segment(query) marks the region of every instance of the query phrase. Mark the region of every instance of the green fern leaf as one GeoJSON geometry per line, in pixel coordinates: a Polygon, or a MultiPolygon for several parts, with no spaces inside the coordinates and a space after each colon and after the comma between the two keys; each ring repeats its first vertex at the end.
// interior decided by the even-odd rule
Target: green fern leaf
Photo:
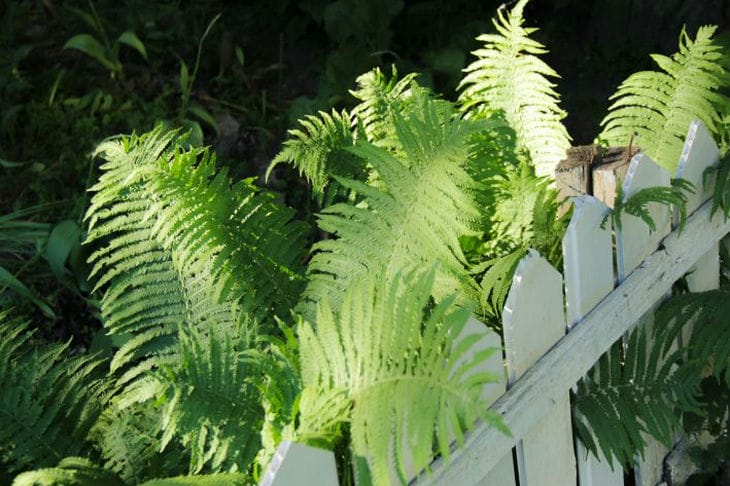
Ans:
{"type": "Polygon", "coordinates": [[[356,121],[358,127],[362,129],[368,141],[379,146],[390,147],[398,145],[394,137],[393,114],[404,112],[404,105],[411,96],[410,87],[417,74],[411,73],[398,80],[397,69],[393,64],[391,76],[388,80],[378,67],[362,75],[357,78],[358,89],[350,92],[360,103],[353,109],[352,114],[356,121]]]}
{"type": "Polygon", "coordinates": [[[546,52],[544,46],[529,37],[536,29],[523,27],[523,10],[528,0],[520,0],[507,15],[501,7],[498,11],[498,18],[492,21],[498,33],[481,35],[476,39],[484,43],[484,47],[472,53],[478,58],[465,69],[466,74],[459,86],[461,93],[459,99],[462,108],[470,117],[480,117],[495,111],[503,111],[508,123],[516,131],[518,148],[527,150],[538,174],[553,176],[555,165],[565,157],[565,151],[570,145],[570,138],[561,121],[566,115],[558,106],[559,96],[554,89],[555,85],[548,79],[558,77],[557,73],[537,56],[546,52]]]}
{"type": "Polygon", "coordinates": [[[184,476],[180,476],[163,479],[157,479],[146,482],[139,486],[246,486],[252,484],[251,478],[244,474],[238,473],[221,473],[219,474],[184,476]]]}
{"type": "Polygon", "coordinates": [[[671,57],[651,55],[662,71],[646,71],[633,74],[623,82],[611,99],[615,100],[602,124],[603,130],[598,139],[613,145],[625,145],[634,133],[638,134],[638,141],[644,151],[660,165],[673,173],[676,169],[689,125],[694,119],[700,119],[716,135],[721,132],[722,115],[730,105],[730,100],[720,92],[730,85],[730,76],[723,66],[726,62],[721,46],[714,40],[715,26],[699,27],[694,42],[683,29],[679,42],[679,51],[671,57]]]}
{"type": "Polygon", "coordinates": [[[657,229],[649,209],[649,204],[657,204],[665,206],[671,210],[675,207],[678,211],[678,229],[682,231],[687,215],[687,195],[695,192],[694,184],[684,179],[672,179],[670,187],[652,187],[641,189],[628,198],[624,197],[622,185],[618,185],[614,208],[611,213],[604,218],[602,225],[611,217],[614,227],[621,231],[622,221],[621,215],[625,213],[642,219],[653,232],[657,229]]]}
{"type": "Polygon", "coordinates": [[[106,158],[87,215],[89,226],[88,242],[98,244],[91,256],[92,276],[97,275],[96,290],[102,289],[102,316],[109,333],[129,336],[112,360],[112,372],[123,371],[119,383],[128,383],[146,371],[166,362],[174,348],[178,327],[182,323],[195,327],[218,325],[236,326],[247,312],[260,317],[263,325],[271,314],[285,314],[298,298],[303,282],[300,266],[304,230],[291,220],[292,211],[275,203],[273,194],[261,191],[248,180],[231,185],[224,170],[216,173],[214,159],[205,149],[182,149],[184,141],[158,127],[152,133],[103,143],[96,151],[106,158]]]}
{"type": "Polygon", "coordinates": [[[105,401],[106,382],[100,379],[100,362],[89,356],[67,357],[68,344],[39,346],[32,341],[32,332],[28,332],[28,324],[9,317],[9,312],[0,312],[0,411],[0,468],[13,473],[31,467],[51,466],[67,456],[75,455],[88,450],[87,436],[105,401]]]}
{"type": "Polygon", "coordinates": [[[326,194],[326,189],[333,181],[333,176],[348,177],[361,177],[364,172],[364,167],[359,159],[346,151],[347,147],[354,146],[355,138],[351,128],[351,117],[346,111],[338,112],[333,110],[331,114],[320,112],[318,116],[309,115],[299,121],[301,128],[289,130],[290,139],[284,142],[282,150],[275,156],[267,170],[267,179],[277,165],[284,162],[292,164],[307,179],[318,198],[320,205],[325,201],[329,202],[335,198],[333,194],[326,194]]]}
{"type": "Polygon", "coordinates": [[[399,151],[395,153],[361,140],[351,151],[369,164],[377,175],[377,183],[372,185],[353,180],[339,179],[339,183],[361,196],[354,204],[339,203],[328,208],[319,216],[319,227],[337,237],[317,243],[308,271],[310,279],[298,309],[312,318],[314,304],[327,296],[335,309],[339,308],[345,289],[369,274],[392,276],[405,266],[422,266],[440,262],[433,295],[438,299],[460,290],[462,302],[478,302],[477,286],[465,270],[465,260],[459,244],[459,236],[473,232],[479,216],[473,197],[474,184],[465,169],[468,149],[467,142],[473,126],[445,112],[443,103],[432,100],[419,89],[411,88],[416,98],[407,112],[393,114],[399,151]]]}
{"type": "Polygon", "coordinates": [[[124,486],[125,484],[118,476],[97,466],[86,458],[78,457],[68,457],[61,460],[56,467],[36,470],[22,473],[15,478],[12,486],[124,486]]]}
{"type": "Polygon", "coordinates": [[[298,431],[309,438],[335,436],[339,422],[349,419],[353,460],[362,467],[359,474],[370,477],[374,484],[389,484],[394,474],[405,482],[404,453],[408,453],[417,472],[428,465],[435,447],[448,460],[451,433],[461,445],[464,431],[472,426],[477,418],[483,418],[490,424],[504,428],[498,417],[488,413],[479,398],[484,384],[495,381],[497,377],[482,373],[475,374],[470,371],[495,350],[491,349],[467,357],[473,339],[457,346],[454,342],[469,317],[468,309],[452,307],[455,298],[447,298],[431,309],[429,302],[436,274],[432,271],[420,277],[414,274],[396,275],[392,283],[371,278],[355,285],[347,292],[338,318],[325,299],[318,306],[316,329],[306,321],[299,324],[299,338],[304,389],[300,406],[300,426],[298,431]]]}
{"type": "Polygon", "coordinates": [[[165,449],[176,436],[190,452],[190,473],[200,473],[206,464],[212,472],[231,472],[247,470],[259,449],[263,411],[259,403],[257,390],[249,381],[253,379],[251,357],[246,354],[248,343],[241,336],[223,328],[212,328],[206,335],[190,330],[180,334],[180,355],[178,363],[157,374],[160,382],[163,407],[160,420],[162,429],[161,448],[165,449]]]}

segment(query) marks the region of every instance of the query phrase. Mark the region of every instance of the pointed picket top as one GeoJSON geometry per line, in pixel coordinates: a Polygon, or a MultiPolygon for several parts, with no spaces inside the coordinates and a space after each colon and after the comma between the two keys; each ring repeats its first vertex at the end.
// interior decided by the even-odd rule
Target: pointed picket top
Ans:
{"type": "MultiPolygon", "coordinates": [[[[529,250],[528,254],[518,264],[503,312],[503,324],[509,382],[511,385],[532,366],[565,334],[565,318],[563,308],[562,275],[556,270],[534,250],[529,250]]],[[[575,461],[568,389],[561,398],[556,400],[541,422],[521,438],[516,447],[518,478],[520,484],[575,484],[575,461]]]]}
{"type": "Polygon", "coordinates": [[[589,194],[573,198],[574,211],[563,239],[563,251],[566,303],[566,318],[569,329],[578,322],[614,288],[614,278],[611,227],[611,220],[607,219],[611,210],[603,203],[589,194]]]}
{"type": "Polygon", "coordinates": [[[534,250],[530,249],[517,266],[509,293],[506,299],[503,314],[503,327],[508,366],[508,382],[511,384],[534,364],[550,346],[565,334],[565,325],[563,309],[562,275],[534,250]]]}
{"type": "Polygon", "coordinates": [[[277,450],[270,464],[259,483],[259,486],[338,486],[338,480],[334,452],[288,441],[282,441],[277,450]]]}
{"type": "Polygon", "coordinates": [[[707,168],[716,166],[719,162],[720,151],[714,139],[704,124],[699,120],[695,120],[690,125],[680,158],[677,170],[677,178],[681,178],[690,182],[695,185],[695,194],[688,195],[687,211],[689,215],[698,208],[712,196],[711,186],[705,189],[704,184],[704,173],[707,168]]]}
{"type": "MultiPolygon", "coordinates": [[[[506,390],[506,378],[501,350],[502,346],[501,336],[472,316],[466,324],[460,335],[456,339],[457,343],[468,336],[475,335],[479,336],[479,340],[473,344],[471,356],[462,356],[459,361],[468,359],[476,353],[489,348],[497,348],[497,352],[494,353],[479,366],[471,370],[470,374],[477,374],[486,372],[500,377],[500,381],[485,384],[481,397],[485,404],[492,405],[506,390]]],[[[503,457],[487,475],[484,484],[498,484],[502,486],[512,486],[516,484],[511,451],[503,457]]],[[[457,364],[454,369],[460,368],[457,364]]]]}
{"type": "MultiPolygon", "coordinates": [[[[618,281],[622,281],[649,255],[654,252],[663,238],[669,233],[671,228],[670,213],[667,207],[654,203],[648,210],[657,228],[652,232],[648,225],[638,217],[623,214],[621,219],[622,223],[622,229],[616,228],[617,263],[618,281]]],[[[670,186],[670,176],[668,172],[659,166],[646,155],[642,153],[637,155],[632,158],[623,186],[624,201],[645,187],[670,186]]]]}

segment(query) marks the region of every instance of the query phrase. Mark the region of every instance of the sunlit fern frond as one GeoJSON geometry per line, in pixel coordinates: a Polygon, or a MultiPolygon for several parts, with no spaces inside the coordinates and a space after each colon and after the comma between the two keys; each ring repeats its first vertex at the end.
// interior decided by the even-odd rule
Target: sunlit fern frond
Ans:
{"type": "Polygon", "coordinates": [[[180,441],[185,448],[190,451],[190,472],[194,474],[202,472],[205,466],[207,472],[226,472],[247,471],[260,447],[260,432],[263,419],[263,410],[260,405],[258,391],[252,382],[258,379],[254,374],[256,367],[247,353],[250,343],[229,329],[217,328],[204,333],[191,329],[180,334],[180,354],[176,363],[156,374],[160,382],[162,409],[160,418],[162,431],[161,446],[163,450],[174,440],[180,441]]]}
{"type": "Polygon", "coordinates": [[[363,130],[368,141],[374,144],[386,147],[394,145],[393,114],[403,111],[403,106],[410,97],[410,89],[412,81],[418,76],[414,73],[408,74],[399,80],[395,65],[393,65],[390,79],[378,68],[371,70],[357,78],[358,89],[351,91],[352,95],[361,102],[352,110],[355,124],[363,130]]]}
{"type": "Polygon", "coordinates": [[[318,242],[308,269],[309,281],[299,308],[312,318],[315,304],[326,295],[335,309],[339,308],[344,290],[368,274],[383,275],[390,279],[403,266],[423,267],[439,261],[434,296],[439,299],[458,291],[462,302],[478,303],[478,287],[465,269],[465,260],[459,244],[459,236],[472,232],[480,215],[474,202],[474,184],[465,169],[468,151],[467,140],[474,128],[445,109],[445,102],[433,100],[419,89],[412,89],[415,98],[406,112],[393,114],[395,131],[399,147],[395,153],[361,140],[351,151],[369,164],[377,175],[377,186],[358,181],[341,179],[340,183],[360,196],[354,204],[340,203],[325,209],[318,219],[321,229],[333,234],[334,238],[318,242]]]}
{"type": "Polygon", "coordinates": [[[633,74],[626,79],[611,98],[614,102],[601,124],[604,128],[598,139],[612,145],[625,145],[634,133],[638,134],[637,144],[656,162],[673,173],[677,167],[685,138],[691,122],[696,119],[702,120],[712,133],[718,135],[722,130],[722,118],[730,106],[730,100],[720,92],[730,86],[730,75],[723,66],[727,62],[722,47],[714,40],[715,26],[699,27],[694,41],[683,29],[679,42],[679,51],[671,57],[655,54],[651,56],[662,71],[644,71],[633,74]]]}
{"type": "Polygon", "coordinates": [[[466,74],[459,86],[460,93],[459,100],[462,109],[468,116],[476,118],[501,109],[517,136],[517,147],[528,152],[538,175],[552,177],[555,165],[565,157],[565,151],[570,145],[570,137],[561,121],[566,115],[558,106],[559,96],[554,89],[555,85],[548,79],[558,77],[557,73],[537,56],[546,53],[545,46],[529,37],[536,29],[523,26],[523,10],[528,0],[520,0],[507,14],[503,8],[498,9],[497,18],[493,22],[497,32],[493,34],[485,34],[476,38],[485,45],[472,53],[478,58],[465,69],[466,74]]]}
{"type": "Polygon", "coordinates": [[[390,484],[394,477],[403,482],[429,464],[435,447],[448,460],[452,439],[463,445],[463,433],[472,426],[477,418],[483,418],[491,425],[502,426],[499,418],[489,413],[480,400],[483,385],[498,379],[486,373],[475,373],[475,367],[496,349],[472,350],[474,340],[458,338],[470,315],[469,309],[453,307],[454,297],[446,298],[434,306],[429,302],[436,273],[430,271],[420,275],[413,273],[396,275],[391,282],[370,276],[349,288],[339,313],[335,315],[326,298],[318,304],[316,326],[304,321],[299,324],[299,338],[304,389],[300,405],[299,432],[301,437],[309,441],[337,436],[339,426],[344,419],[350,423],[351,450],[358,480],[365,484],[390,484]]]}
{"type": "Polygon", "coordinates": [[[300,127],[289,131],[289,140],[285,141],[282,149],[275,157],[267,170],[267,177],[279,163],[290,163],[307,179],[320,202],[333,199],[331,193],[328,198],[326,192],[329,185],[333,183],[333,176],[353,178],[361,176],[365,169],[358,158],[345,150],[354,145],[355,137],[351,127],[351,117],[344,109],[341,113],[332,109],[332,113],[320,112],[318,116],[309,115],[299,120],[300,127]]]}
{"type": "Polygon", "coordinates": [[[77,455],[90,449],[87,436],[100,412],[106,397],[106,382],[101,378],[100,361],[86,355],[68,356],[69,344],[40,345],[34,341],[33,334],[28,328],[28,323],[10,317],[6,310],[0,313],[0,470],[11,473],[34,467],[52,466],[65,457],[77,455]]]}
{"type": "Polygon", "coordinates": [[[106,158],[86,217],[89,224],[88,242],[96,245],[90,259],[93,264],[92,276],[97,276],[96,290],[103,290],[101,304],[104,323],[110,333],[128,337],[112,360],[112,371],[125,370],[120,382],[126,383],[158,364],[173,348],[178,326],[236,325],[247,312],[266,320],[276,313],[286,314],[298,297],[303,281],[300,268],[304,230],[291,220],[293,211],[276,203],[274,195],[260,190],[247,180],[231,185],[224,170],[216,173],[214,158],[205,149],[184,149],[175,133],[156,128],[153,132],[102,144],[96,151],[106,158]]]}

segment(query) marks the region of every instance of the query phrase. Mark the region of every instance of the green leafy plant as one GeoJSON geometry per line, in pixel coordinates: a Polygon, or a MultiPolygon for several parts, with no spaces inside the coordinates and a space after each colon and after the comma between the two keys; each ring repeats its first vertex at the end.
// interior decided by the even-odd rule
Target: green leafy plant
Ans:
{"type": "Polygon", "coordinates": [[[535,166],[538,175],[552,175],[555,165],[565,157],[565,150],[570,146],[570,138],[561,120],[566,115],[558,106],[559,97],[550,78],[556,78],[558,74],[537,56],[546,52],[545,47],[529,36],[537,29],[523,27],[523,12],[528,0],[520,0],[507,14],[503,8],[498,9],[497,19],[492,21],[498,33],[481,35],[477,39],[485,43],[484,47],[474,52],[478,59],[466,67],[466,75],[459,85],[460,93],[459,100],[462,109],[468,116],[477,118],[494,111],[502,111],[509,125],[515,130],[518,148],[526,150],[535,166]]]}
{"type": "Polygon", "coordinates": [[[622,214],[626,214],[641,218],[652,231],[656,231],[656,225],[649,210],[649,204],[657,204],[665,206],[670,210],[677,209],[678,217],[678,226],[681,231],[686,220],[687,214],[686,204],[687,200],[687,194],[693,194],[695,189],[692,183],[683,179],[671,179],[671,185],[667,187],[652,187],[639,190],[628,198],[624,196],[622,185],[617,186],[615,205],[611,213],[604,218],[603,225],[610,217],[615,228],[622,230],[622,214]]]}
{"type": "Polygon", "coordinates": [[[340,311],[335,314],[326,298],[318,304],[316,326],[302,321],[298,327],[303,383],[303,391],[299,405],[301,413],[297,435],[310,441],[316,438],[327,443],[341,434],[344,423],[348,421],[356,478],[360,483],[387,484],[396,476],[401,483],[408,480],[404,456],[408,456],[414,473],[429,465],[434,447],[448,460],[452,435],[463,445],[463,434],[479,417],[507,432],[499,416],[480,405],[479,397],[486,382],[497,381],[497,377],[475,372],[474,368],[496,349],[482,350],[470,356],[476,336],[459,338],[470,313],[466,308],[453,310],[454,296],[445,299],[434,307],[429,304],[436,273],[432,270],[419,277],[417,273],[395,275],[390,285],[382,276],[377,280],[371,277],[347,290],[340,311]]]}
{"type": "Polygon", "coordinates": [[[680,36],[679,51],[671,57],[655,54],[651,57],[663,71],[646,71],[635,73],[625,80],[611,99],[615,100],[608,113],[602,122],[603,130],[598,139],[610,144],[620,145],[630,138],[633,133],[637,133],[639,143],[644,151],[660,165],[673,173],[676,169],[688,127],[693,120],[700,118],[715,136],[722,131],[722,116],[730,102],[722,92],[730,86],[730,76],[724,67],[722,48],[714,38],[716,26],[699,27],[694,40],[683,30],[680,36]]]}
{"type": "Polygon", "coordinates": [[[144,44],[134,32],[129,30],[124,32],[112,43],[102,21],[97,12],[93,1],[89,0],[89,13],[79,9],[72,9],[87,25],[93,29],[98,37],[88,34],[79,34],[72,37],[65,43],[64,48],[77,50],[96,60],[108,69],[112,78],[119,78],[123,76],[123,66],[119,58],[119,50],[122,45],[130,47],[138,52],[147,61],[147,52],[144,44]]]}

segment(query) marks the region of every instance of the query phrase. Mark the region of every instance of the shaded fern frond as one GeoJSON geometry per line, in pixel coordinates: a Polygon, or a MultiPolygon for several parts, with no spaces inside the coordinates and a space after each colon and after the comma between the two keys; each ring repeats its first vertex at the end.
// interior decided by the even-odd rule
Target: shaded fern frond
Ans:
{"type": "Polygon", "coordinates": [[[150,399],[142,403],[136,402],[121,407],[118,400],[114,400],[103,412],[89,435],[101,451],[101,463],[105,469],[116,474],[128,484],[139,484],[148,479],[172,475],[184,470],[189,463],[189,453],[180,447],[169,446],[161,452],[161,435],[160,410],[150,399]]]}
{"type": "Polygon", "coordinates": [[[721,158],[717,167],[710,167],[705,171],[704,178],[705,187],[710,179],[714,182],[712,201],[711,216],[714,216],[716,211],[721,210],[726,221],[730,216],[730,153],[725,153],[721,158]]]}
{"type": "Polygon", "coordinates": [[[694,42],[683,29],[679,42],[679,51],[671,57],[655,54],[651,56],[662,71],[644,71],[633,74],[623,82],[611,99],[615,100],[601,124],[604,128],[598,138],[612,145],[624,145],[636,131],[639,136],[639,146],[654,160],[673,174],[676,170],[688,128],[693,120],[700,119],[715,136],[722,131],[722,115],[730,106],[730,100],[720,92],[730,86],[730,75],[723,66],[727,62],[722,48],[713,38],[716,26],[699,27],[694,42]]]}
{"type": "Polygon", "coordinates": [[[355,138],[351,128],[351,117],[344,109],[341,113],[333,110],[331,114],[320,111],[319,116],[309,115],[299,120],[300,128],[289,130],[290,139],[284,142],[282,150],[275,156],[267,170],[267,178],[276,165],[284,162],[292,164],[307,180],[321,203],[325,197],[325,190],[333,181],[332,176],[353,178],[363,176],[364,167],[359,159],[346,151],[346,147],[354,146],[355,138]]]}
{"type": "Polygon", "coordinates": [[[68,457],[61,460],[56,467],[41,469],[20,474],[14,479],[13,486],[95,486],[99,485],[118,486],[126,486],[123,481],[113,473],[103,469],[85,458],[79,457],[68,457]]]}
{"type": "Polygon", "coordinates": [[[65,457],[76,455],[88,449],[87,436],[105,401],[106,383],[100,377],[100,361],[88,356],[67,357],[68,344],[58,344],[39,346],[33,342],[32,332],[28,331],[28,324],[9,317],[9,312],[0,312],[0,469],[11,473],[30,467],[52,466],[65,457]]]}
{"type": "Polygon", "coordinates": [[[101,305],[104,322],[110,333],[130,336],[111,362],[113,372],[134,365],[120,380],[125,383],[159,363],[154,356],[169,354],[174,344],[178,326],[237,325],[245,312],[260,317],[287,312],[297,299],[303,282],[299,260],[303,250],[303,229],[291,221],[293,211],[276,203],[274,195],[260,190],[247,180],[231,185],[224,170],[216,173],[214,157],[203,149],[183,149],[174,132],[165,133],[158,127],[153,132],[102,144],[96,151],[106,158],[86,217],[89,223],[89,241],[98,246],[89,259],[93,264],[92,275],[98,275],[96,289],[104,289],[101,305]]]}
{"type": "Polygon", "coordinates": [[[730,384],[730,322],[727,318],[730,312],[730,291],[720,289],[697,293],[682,294],[674,296],[663,304],[655,315],[655,320],[661,327],[665,342],[675,338],[688,322],[693,322],[692,331],[687,345],[688,355],[687,359],[703,364],[711,364],[713,373],[718,379],[724,379],[726,383],[730,384]]]}
{"type": "Polygon", "coordinates": [[[336,435],[338,421],[349,420],[352,453],[359,480],[374,484],[389,484],[394,477],[403,482],[408,480],[404,457],[409,456],[415,473],[428,466],[435,446],[447,460],[452,439],[463,445],[463,434],[480,417],[490,424],[503,427],[499,418],[489,413],[480,400],[483,384],[498,380],[495,376],[475,372],[475,368],[496,349],[479,350],[470,356],[475,339],[459,337],[470,314],[468,309],[453,307],[454,297],[447,298],[435,306],[429,304],[436,273],[430,271],[421,276],[414,273],[395,276],[391,282],[370,277],[353,285],[345,295],[341,310],[335,315],[326,298],[318,304],[316,327],[304,321],[299,324],[299,338],[304,389],[300,405],[300,425],[297,431],[309,440],[336,435]]]}
{"type": "Polygon", "coordinates": [[[505,255],[484,262],[472,271],[479,274],[485,271],[481,281],[482,293],[482,308],[488,317],[490,322],[494,324],[501,323],[501,318],[506,298],[512,285],[512,278],[520,261],[527,254],[527,249],[521,248],[505,255]]]}
{"type": "Polygon", "coordinates": [[[314,314],[312,305],[327,296],[335,309],[339,308],[344,291],[355,282],[370,274],[391,277],[404,266],[420,267],[440,262],[433,294],[438,299],[460,290],[462,301],[478,302],[478,288],[465,269],[465,259],[459,245],[458,237],[474,231],[479,214],[474,202],[474,184],[465,169],[468,151],[467,139],[474,126],[445,112],[443,102],[434,101],[419,89],[412,88],[414,99],[406,113],[394,113],[394,125],[399,147],[397,154],[362,140],[350,151],[369,163],[377,175],[377,187],[353,180],[338,179],[340,183],[361,196],[354,204],[339,203],[328,208],[319,216],[319,226],[336,237],[318,242],[308,269],[310,279],[299,308],[311,318],[314,314]]]}
{"type": "Polygon", "coordinates": [[[640,325],[632,330],[625,345],[620,341],[614,344],[578,385],[573,409],[575,427],[580,439],[594,455],[599,456],[599,450],[613,468],[615,460],[621,465],[629,465],[637,455],[642,455],[646,444],[645,434],[649,434],[669,447],[672,447],[673,434],[680,426],[678,409],[695,410],[701,368],[694,362],[682,361],[682,351],[670,351],[671,339],[658,339],[662,336],[667,337],[666,333],[652,333],[657,340],[652,342],[646,327],[640,325]]]}
{"type": "Polygon", "coordinates": [[[458,86],[461,91],[459,98],[462,110],[472,117],[480,117],[490,112],[501,110],[516,133],[518,147],[527,150],[538,174],[553,176],[555,165],[565,157],[565,151],[570,145],[570,137],[561,121],[566,115],[558,106],[559,96],[554,89],[555,85],[548,79],[558,77],[557,73],[537,56],[547,52],[542,44],[529,37],[537,29],[523,27],[523,10],[528,0],[519,0],[508,14],[500,7],[497,19],[492,21],[498,33],[481,35],[476,39],[484,43],[484,47],[473,52],[477,59],[466,68],[466,75],[458,86]]]}
{"type": "Polygon", "coordinates": [[[656,225],[650,214],[649,204],[660,204],[670,209],[677,208],[679,217],[678,227],[681,232],[686,220],[687,214],[687,194],[693,194],[695,190],[693,183],[683,179],[671,179],[671,187],[652,187],[641,189],[628,198],[625,198],[622,185],[618,184],[614,207],[611,213],[604,218],[603,225],[611,217],[614,227],[621,231],[622,223],[621,215],[625,213],[642,219],[652,231],[656,231],[656,225]]]}

